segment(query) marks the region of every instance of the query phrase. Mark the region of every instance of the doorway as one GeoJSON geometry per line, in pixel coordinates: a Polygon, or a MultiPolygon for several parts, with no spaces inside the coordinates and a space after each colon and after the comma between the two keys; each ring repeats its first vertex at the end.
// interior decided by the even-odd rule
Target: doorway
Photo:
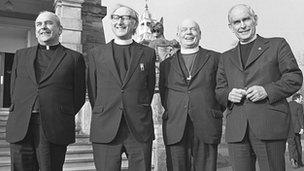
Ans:
{"type": "Polygon", "coordinates": [[[13,53],[6,53],[0,52],[0,80],[0,108],[9,108],[11,104],[10,89],[10,80],[14,55],[13,53]]]}

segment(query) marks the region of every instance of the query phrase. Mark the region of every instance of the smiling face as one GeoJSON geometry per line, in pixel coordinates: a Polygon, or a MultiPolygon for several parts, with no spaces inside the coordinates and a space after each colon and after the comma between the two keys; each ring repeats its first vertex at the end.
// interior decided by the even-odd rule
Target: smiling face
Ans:
{"type": "Polygon", "coordinates": [[[256,33],[257,17],[254,13],[254,12],[250,10],[247,6],[243,5],[239,5],[234,7],[230,10],[229,17],[229,27],[239,40],[240,42],[245,43],[249,42],[255,37],[256,33]]]}
{"type": "Polygon", "coordinates": [[[38,39],[39,44],[44,45],[54,45],[59,43],[59,37],[62,32],[62,27],[60,24],[59,18],[57,18],[55,14],[50,12],[42,12],[37,18],[35,22],[36,35],[37,41],[38,39]]]}
{"type": "Polygon", "coordinates": [[[181,48],[185,49],[189,49],[197,47],[201,38],[201,33],[200,29],[198,25],[195,21],[189,20],[184,20],[180,26],[179,25],[178,34],[179,41],[181,45],[181,48]]]}
{"type": "Polygon", "coordinates": [[[135,18],[136,18],[134,12],[130,9],[126,7],[121,7],[117,9],[116,9],[111,16],[112,26],[112,30],[116,37],[117,38],[122,40],[126,40],[131,39],[133,34],[135,31],[137,27],[137,22],[135,18]]]}

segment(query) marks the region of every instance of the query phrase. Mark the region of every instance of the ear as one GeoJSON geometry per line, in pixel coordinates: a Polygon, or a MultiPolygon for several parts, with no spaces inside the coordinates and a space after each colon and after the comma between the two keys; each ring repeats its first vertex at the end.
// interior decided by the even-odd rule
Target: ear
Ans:
{"type": "Polygon", "coordinates": [[[233,29],[231,23],[228,24],[229,29],[233,31],[233,29]]]}
{"type": "Polygon", "coordinates": [[[60,25],[59,28],[59,35],[61,35],[62,34],[63,26],[60,25]]]}
{"type": "Polygon", "coordinates": [[[163,24],[163,17],[161,17],[159,23],[163,24]]]}
{"type": "Polygon", "coordinates": [[[255,25],[255,27],[258,23],[258,16],[256,15],[254,15],[255,25]]]}

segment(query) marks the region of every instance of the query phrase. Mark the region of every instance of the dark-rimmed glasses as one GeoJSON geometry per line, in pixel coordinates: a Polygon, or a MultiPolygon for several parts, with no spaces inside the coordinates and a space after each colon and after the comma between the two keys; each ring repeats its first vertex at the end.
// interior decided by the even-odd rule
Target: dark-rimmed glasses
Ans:
{"type": "Polygon", "coordinates": [[[123,20],[124,21],[130,21],[131,19],[135,19],[133,16],[129,15],[118,15],[112,14],[111,17],[112,20],[115,21],[119,21],[119,19],[123,20]]]}

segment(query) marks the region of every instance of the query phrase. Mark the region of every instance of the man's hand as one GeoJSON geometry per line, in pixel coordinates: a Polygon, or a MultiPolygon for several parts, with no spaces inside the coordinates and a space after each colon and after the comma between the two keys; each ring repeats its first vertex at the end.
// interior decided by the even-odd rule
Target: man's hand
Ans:
{"type": "Polygon", "coordinates": [[[302,135],[304,133],[304,129],[302,127],[299,133],[300,134],[302,135]]]}
{"type": "Polygon", "coordinates": [[[229,94],[228,96],[228,100],[234,103],[239,103],[244,96],[246,96],[246,90],[242,89],[233,88],[229,94]]]}
{"type": "Polygon", "coordinates": [[[252,100],[250,101],[255,102],[265,99],[267,97],[267,93],[263,87],[262,86],[258,86],[257,85],[253,86],[247,89],[246,93],[246,95],[247,93],[246,98],[252,100]]]}

